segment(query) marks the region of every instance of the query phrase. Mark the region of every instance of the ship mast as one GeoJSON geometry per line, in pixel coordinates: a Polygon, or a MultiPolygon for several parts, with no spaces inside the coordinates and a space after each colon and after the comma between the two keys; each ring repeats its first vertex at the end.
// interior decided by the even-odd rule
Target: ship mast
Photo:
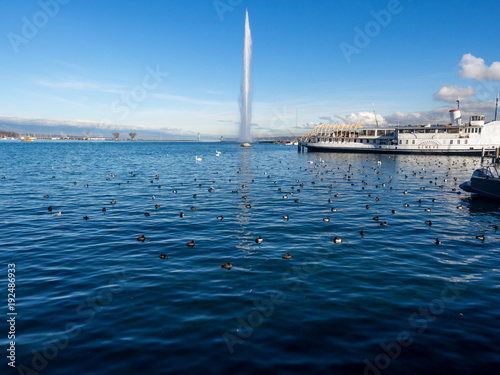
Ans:
{"type": "Polygon", "coordinates": [[[499,94],[497,91],[496,106],[495,113],[495,117],[494,121],[498,120],[497,119],[498,102],[499,98],[499,94]]]}

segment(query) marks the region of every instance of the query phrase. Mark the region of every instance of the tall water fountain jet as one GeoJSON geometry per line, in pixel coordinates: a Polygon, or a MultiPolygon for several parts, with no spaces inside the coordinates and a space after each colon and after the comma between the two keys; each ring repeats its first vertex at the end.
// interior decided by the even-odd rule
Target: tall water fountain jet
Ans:
{"type": "Polygon", "coordinates": [[[241,96],[240,109],[241,113],[240,132],[240,141],[243,142],[240,146],[246,147],[250,147],[251,135],[250,136],[251,114],[250,85],[251,72],[250,72],[252,52],[252,45],[251,32],[249,23],[248,10],[246,11],[244,52],[243,79],[241,89],[241,96]]]}

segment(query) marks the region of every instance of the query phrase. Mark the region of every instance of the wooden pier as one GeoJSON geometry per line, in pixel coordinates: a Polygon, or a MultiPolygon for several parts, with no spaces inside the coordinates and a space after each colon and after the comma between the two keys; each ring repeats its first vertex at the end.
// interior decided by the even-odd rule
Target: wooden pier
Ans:
{"type": "Polygon", "coordinates": [[[482,153],[481,159],[481,163],[483,163],[485,159],[490,159],[493,164],[500,164],[500,147],[498,147],[494,149],[487,150],[483,148],[482,153]]]}

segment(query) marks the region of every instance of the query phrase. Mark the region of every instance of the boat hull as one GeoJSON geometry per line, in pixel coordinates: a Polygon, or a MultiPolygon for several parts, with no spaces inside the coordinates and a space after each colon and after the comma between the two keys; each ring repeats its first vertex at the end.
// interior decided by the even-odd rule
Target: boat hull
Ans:
{"type": "Polygon", "coordinates": [[[472,177],[470,181],[470,190],[474,193],[481,196],[496,199],[500,199],[500,178],[476,178],[472,177]]]}
{"type": "Polygon", "coordinates": [[[457,155],[480,156],[482,155],[482,150],[478,149],[408,149],[392,147],[369,148],[353,147],[344,147],[326,146],[311,144],[302,144],[311,152],[347,153],[374,153],[397,154],[407,154],[430,155],[457,155]]]}

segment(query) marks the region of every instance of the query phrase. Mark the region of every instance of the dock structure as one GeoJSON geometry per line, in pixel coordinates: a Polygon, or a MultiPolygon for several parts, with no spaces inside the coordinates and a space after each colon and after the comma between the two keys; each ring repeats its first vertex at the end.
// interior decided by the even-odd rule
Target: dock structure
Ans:
{"type": "Polygon", "coordinates": [[[481,158],[481,164],[483,163],[485,159],[490,159],[493,164],[500,164],[500,147],[498,147],[492,150],[490,149],[484,149],[483,147],[481,158]]]}

